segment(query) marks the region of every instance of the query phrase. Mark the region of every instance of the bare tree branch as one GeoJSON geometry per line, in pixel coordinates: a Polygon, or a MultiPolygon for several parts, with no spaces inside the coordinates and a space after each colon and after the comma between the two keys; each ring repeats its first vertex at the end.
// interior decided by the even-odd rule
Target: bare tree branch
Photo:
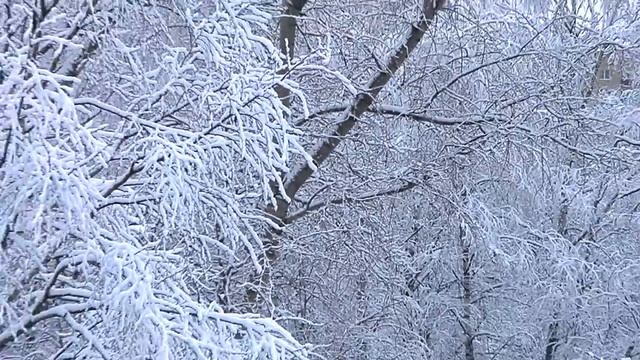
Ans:
{"type": "Polygon", "coordinates": [[[318,210],[329,205],[335,205],[368,201],[385,196],[396,195],[413,189],[418,184],[411,182],[407,182],[407,183],[399,187],[394,188],[361,195],[357,197],[345,196],[328,200],[324,200],[307,203],[307,205],[302,209],[295,212],[284,219],[283,221],[288,224],[301,218],[310,212],[318,210]]]}
{"type": "MultiPolygon", "coordinates": [[[[374,105],[366,110],[366,112],[383,115],[387,115],[407,117],[415,121],[434,124],[435,125],[451,126],[460,125],[475,125],[491,121],[498,120],[497,118],[493,117],[482,117],[466,119],[435,116],[414,112],[410,109],[388,105],[374,105]]],[[[299,119],[294,125],[298,127],[317,117],[328,114],[342,112],[349,108],[350,104],[341,104],[334,106],[328,107],[317,111],[311,114],[308,117],[299,119]]],[[[500,118],[499,120],[507,120],[500,118]]]]}

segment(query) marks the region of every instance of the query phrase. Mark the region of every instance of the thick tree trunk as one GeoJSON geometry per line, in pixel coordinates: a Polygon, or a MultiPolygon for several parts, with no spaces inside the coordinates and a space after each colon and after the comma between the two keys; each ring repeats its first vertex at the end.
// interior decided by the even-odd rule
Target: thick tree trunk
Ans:
{"type": "MultiPolygon", "coordinates": [[[[282,0],[283,12],[279,22],[279,43],[280,51],[286,64],[286,66],[277,72],[280,74],[284,74],[288,72],[290,63],[294,56],[297,24],[297,19],[301,14],[303,9],[307,2],[307,0],[282,0]]],[[[290,92],[287,88],[276,84],[275,89],[283,104],[288,107],[291,105],[290,92]]]]}
{"type": "MultiPolygon", "coordinates": [[[[360,93],[353,99],[351,104],[343,113],[332,133],[313,148],[310,154],[316,167],[322,165],[356,124],[360,118],[372,104],[384,87],[403,64],[420,42],[436,15],[446,5],[446,0],[423,0],[419,21],[412,25],[407,36],[387,59],[383,68],[371,78],[366,87],[367,91],[360,93]]],[[[280,22],[280,44],[287,56],[292,56],[295,42],[295,30],[296,24],[295,15],[299,15],[307,0],[284,0],[285,6],[285,13],[280,22]]],[[[314,166],[306,162],[297,167],[288,177],[285,187],[286,197],[293,198],[301,188],[311,177],[314,171],[314,166]]],[[[270,283],[269,265],[277,260],[280,255],[280,244],[276,234],[272,231],[265,240],[265,249],[267,265],[259,283],[266,285],[270,283]]],[[[266,208],[267,213],[273,217],[275,221],[283,223],[288,213],[289,204],[281,194],[277,198],[277,206],[266,208]]],[[[255,304],[257,297],[256,289],[248,291],[248,301],[255,304]]],[[[284,99],[288,99],[287,93],[283,88],[278,94],[284,99]]],[[[290,103],[284,102],[285,106],[290,103]]]]}
{"type": "MultiPolygon", "coordinates": [[[[544,360],[553,360],[557,348],[560,343],[559,333],[560,322],[558,319],[558,313],[554,313],[554,321],[549,326],[547,343],[545,347],[545,353],[544,360]]],[[[569,205],[570,203],[564,190],[561,194],[561,199],[559,212],[557,222],[557,231],[564,237],[568,237],[567,225],[569,213],[569,205]]]]}
{"type": "MultiPolygon", "coordinates": [[[[308,0],[282,0],[283,11],[279,21],[279,47],[285,66],[277,72],[282,75],[287,73],[291,62],[294,56],[297,24],[297,20],[308,0]]],[[[282,225],[283,221],[287,214],[287,203],[282,196],[277,196],[278,188],[276,184],[272,181],[271,186],[272,190],[276,196],[276,207],[270,206],[265,209],[266,213],[274,220],[282,225]]],[[[280,231],[273,229],[266,232],[264,241],[266,262],[273,262],[277,257],[277,252],[279,248],[279,241],[277,237],[280,235],[280,231]]],[[[266,266],[259,278],[254,281],[255,287],[247,288],[247,299],[249,303],[255,305],[257,301],[258,291],[257,286],[270,283],[270,268],[266,266]]],[[[275,90],[283,104],[289,109],[291,106],[290,91],[282,85],[276,84],[275,90]]]]}
{"type": "MultiPolygon", "coordinates": [[[[474,256],[473,255],[469,235],[466,228],[461,221],[459,228],[458,238],[461,251],[461,262],[462,276],[461,280],[463,308],[461,325],[464,333],[464,340],[465,360],[475,360],[474,342],[475,334],[475,330],[472,324],[472,310],[473,306],[472,301],[473,290],[472,285],[473,276],[472,265],[474,256]]],[[[462,198],[466,203],[466,191],[463,191],[462,198]]]]}
{"type": "MultiPolygon", "coordinates": [[[[426,31],[433,20],[438,10],[442,9],[447,1],[444,0],[423,0],[421,19],[411,27],[409,34],[405,39],[387,59],[385,68],[380,70],[367,84],[368,91],[358,94],[348,109],[343,112],[342,118],[330,136],[325,140],[316,145],[311,154],[316,166],[320,166],[333,152],[343,139],[355,125],[362,114],[370,107],[381,91],[391,78],[404,63],[422,39],[426,31]]],[[[286,193],[290,198],[294,196],[312,175],[314,171],[310,164],[306,163],[290,176],[286,186],[286,193]]]]}
{"type": "Polygon", "coordinates": [[[554,321],[549,327],[549,334],[546,347],[545,348],[545,355],[544,360],[552,360],[554,357],[555,350],[558,344],[559,340],[557,331],[558,323],[554,321]]]}

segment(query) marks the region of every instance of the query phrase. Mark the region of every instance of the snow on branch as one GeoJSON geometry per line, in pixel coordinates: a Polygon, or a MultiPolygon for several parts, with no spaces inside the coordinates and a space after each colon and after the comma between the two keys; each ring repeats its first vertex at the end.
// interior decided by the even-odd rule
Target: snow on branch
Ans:
{"type": "MultiPolygon", "coordinates": [[[[270,18],[259,2],[222,0],[203,4],[189,0],[169,4],[122,1],[113,2],[65,0],[36,3],[17,1],[7,5],[5,32],[0,39],[0,201],[0,268],[0,355],[25,355],[31,350],[24,337],[49,333],[37,349],[51,354],[110,359],[142,356],[163,359],[259,358],[278,359],[307,358],[307,350],[273,320],[226,310],[237,309],[217,287],[223,281],[215,276],[200,277],[203,268],[214,275],[240,265],[246,273],[263,271],[259,259],[263,246],[256,230],[266,220],[255,207],[274,200],[270,182],[281,184],[292,154],[304,154],[297,132],[286,122],[289,111],[280,101],[273,85],[284,82],[275,70],[281,61],[266,32],[270,18]]],[[[285,82],[299,98],[304,96],[291,80],[285,82]]]]}

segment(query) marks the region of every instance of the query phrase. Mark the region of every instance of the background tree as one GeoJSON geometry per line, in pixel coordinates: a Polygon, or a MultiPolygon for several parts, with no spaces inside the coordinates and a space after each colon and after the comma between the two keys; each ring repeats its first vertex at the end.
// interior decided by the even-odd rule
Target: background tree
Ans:
{"type": "MultiPolygon", "coordinates": [[[[618,358],[630,355],[638,330],[633,320],[638,299],[626,296],[633,287],[627,280],[638,272],[633,220],[637,218],[637,148],[637,90],[599,92],[596,80],[603,54],[636,54],[638,41],[637,11],[630,2],[618,2],[614,14],[597,2],[504,2],[493,3],[453,2],[436,19],[425,38],[348,133],[340,134],[341,144],[308,180],[288,207],[291,222],[283,236],[283,262],[275,265],[274,290],[282,311],[289,310],[316,323],[297,327],[295,334],[314,343],[327,343],[326,353],[333,358],[487,358],[618,358]],[[597,227],[600,240],[582,242],[597,227]],[[625,253],[624,260],[612,254],[625,253]]],[[[398,24],[407,23],[415,3],[317,1],[308,3],[300,22],[299,59],[329,38],[334,47],[329,65],[357,84],[384,66],[385,55],[402,34],[398,24]]],[[[349,109],[349,94],[331,81],[302,72],[299,83],[307,85],[312,115],[296,121],[311,135],[309,148],[335,137],[332,128],[349,109]]]]}
{"type": "Polygon", "coordinates": [[[269,183],[283,184],[280,176],[292,154],[302,153],[297,132],[286,121],[287,108],[281,104],[273,87],[279,83],[299,95],[294,83],[275,74],[281,61],[268,38],[271,18],[263,4],[252,2],[56,1],[9,1],[0,5],[0,150],[0,343],[1,359],[158,358],[305,358],[306,350],[272,319],[237,313],[235,294],[243,291],[236,287],[239,268],[259,273],[262,242],[256,231],[265,220],[255,206],[274,200],[269,183]]]}

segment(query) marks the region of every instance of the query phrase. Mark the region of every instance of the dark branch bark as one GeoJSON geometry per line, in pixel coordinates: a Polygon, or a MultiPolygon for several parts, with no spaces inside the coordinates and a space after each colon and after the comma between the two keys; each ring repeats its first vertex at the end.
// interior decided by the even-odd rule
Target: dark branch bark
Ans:
{"type": "Polygon", "coordinates": [[[347,203],[351,203],[368,201],[380,197],[399,194],[415,188],[416,184],[412,182],[408,182],[408,183],[399,187],[381,191],[357,197],[346,196],[329,200],[318,201],[309,203],[302,209],[290,215],[283,220],[284,223],[288,224],[303,217],[310,212],[320,209],[329,205],[337,205],[347,203]]]}
{"type": "MultiPolygon", "coordinates": [[[[285,66],[276,73],[283,75],[287,74],[290,70],[289,66],[294,56],[297,20],[308,0],[282,0],[283,9],[283,13],[279,21],[279,43],[280,51],[285,62],[285,66]]],[[[279,243],[277,237],[281,232],[277,229],[269,229],[265,235],[265,242],[264,240],[266,262],[274,261],[277,256],[277,250],[279,243]]],[[[287,203],[282,196],[276,196],[276,206],[270,206],[265,209],[267,215],[276,223],[281,225],[286,214],[287,210],[287,203]]],[[[274,89],[285,107],[290,108],[291,104],[290,93],[289,89],[279,84],[275,84],[274,89]]],[[[253,281],[254,285],[270,283],[270,271],[267,266],[259,277],[253,281]]],[[[249,287],[246,292],[248,302],[255,305],[257,303],[258,289],[255,287],[249,287]]],[[[271,182],[270,186],[273,193],[278,195],[279,189],[275,182],[271,182]]]]}
{"type": "MultiPolygon", "coordinates": [[[[306,4],[308,0],[283,0],[283,5],[284,9],[279,21],[279,43],[280,51],[284,58],[285,63],[285,67],[279,70],[277,74],[286,74],[289,70],[290,63],[294,56],[297,23],[297,19],[301,14],[302,10],[306,4]]],[[[290,91],[285,87],[280,85],[276,85],[275,90],[282,102],[286,107],[290,107],[291,102],[290,95],[290,91]]]]}
{"type": "Polygon", "coordinates": [[[553,360],[554,354],[557,346],[559,342],[557,331],[558,323],[554,321],[549,327],[549,335],[545,349],[545,353],[544,360],[553,360]]]}
{"type": "MultiPolygon", "coordinates": [[[[402,116],[418,122],[430,123],[436,125],[450,126],[461,125],[474,125],[497,120],[500,118],[488,117],[474,119],[452,118],[437,116],[431,116],[414,112],[397,107],[385,105],[379,105],[377,106],[372,106],[366,110],[366,112],[383,115],[402,116]]],[[[300,119],[294,125],[298,127],[313,119],[323,115],[339,112],[342,112],[349,108],[349,103],[325,108],[308,115],[308,117],[300,119]]]]}
{"type": "MultiPolygon", "coordinates": [[[[405,40],[387,60],[385,69],[381,69],[369,82],[367,87],[370,91],[357,95],[350,106],[345,112],[342,119],[332,133],[329,138],[319,143],[313,150],[311,154],[316,166],[320,166],[333,152],[340,143],[343,137],[349,133],[363,113],[368,110],[381,91],[391,78],[404,63],[422,39],[426,31],[437,13],[445,4],[445,0],[423,0],[422,17],[417,24],[412,25],[410,32],[405,40]]],[[[286,186],[286,193],[289,198],[293,197],[313,174],[312,166],[305,162],[295,173],[290,176],[286,186]]]]}
{"type": "MultiPolygon", "coordinates": [[[[404,40],[386,60],[385,67],[373,76],[366,86],[368,91],[358,94],[343,114],[336,127],[329,136],[314,147],[310,153],[315,166],[320,166],[334,151],[343,139],[354,127],[363,113],[368,110],[384,87],[403,64],[421,41],[436,15],[446,4],[446,0],[423,0],[420,18],[409,30],[408,34],[404,40]]],[[[278,194],[276,206],[267,208],[266,212],[277,222],[283,225],[289,209],[289,203],[283,199],[287,198],[292,199],[306,182],[310,179],[314,171],[314,166],[305,161],[291,173],[285,185],[285,196],[278,194]]],[[[295,21],[295,15],[299,15],[302,7],[306,4],[306,0],[285,0],[285,16],[281,19],[280,28],[281,50],[284,41],[285,49],[287,56],[292,55],[295,36],[295,21]]],[[[265,241],[265,252],[267,265],[277,260],[280,254],[280,244],[277,236],[279,231],[275,230],[267,235],[265,241]]],[[[265,266],[265,270],[259,282],[263,284],[269,284],[269,266],[265,266]]],[[[247,294],[249,302],[255,304],[257,295],[256,289],[250,289],[247,294]]],[[[288,102],[283,103],[288,106],[288,102]]]]}

